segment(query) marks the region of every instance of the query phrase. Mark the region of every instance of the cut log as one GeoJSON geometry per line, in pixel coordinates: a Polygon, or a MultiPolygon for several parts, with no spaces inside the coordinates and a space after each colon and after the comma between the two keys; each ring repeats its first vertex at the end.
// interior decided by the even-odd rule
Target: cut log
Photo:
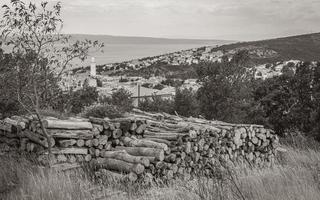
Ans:
{"type": "Polygon", "coordinates": [[[64,148],[72,146],[76,144],[77,142],[78,141],[74,139],[70,139],[68,140],[59,140],[58,143],[60,147],[64,147],[64,148]]]}
{"type": "Polygon", "coordinates": [[[126,137],[125,138],[124,136],[123,141],[125,145],[125,146],[140,147],[148,147],[152,148],[163,149],[165,152],[168,148],[168,146],[166,144],[154,142],[149,140],[142,140],[126,137]]]}
{"type": "Polygon", "coordinates": [[[147,139],[143,138],[142,140],[154,141],[154,142],[166,144],[167,146],[171,146],[171,142],[167,140],[163,139],[153,138],[149,138],[147,139]]]}
{"type": "Polygon", "coordinates": [[[108,142],[108,136],[104,135],[101,135],[99,139],[99,144],[102,145],[106,145],[108,142]]]}
{"type": "Polygon", "coordinates": [[[93,135],[91,131],[87,130],[64,130],[52,129],[48,129],[47,131],[49,135],[50,135],[54,138],[58,138],[75,139],[92,139],[93,137],[93,135]]]}
{"type": "Polygon", "coordinates": [[[92,147],[92,140],[86,140],[85,142],[85,146],[90,147],[92,147]]]}
{"type": "Polygon", "coordinates": [[[18,121],[13,119],[7,118],[3,120],[3,121],[16,127],[17,127],[19,126],[23,131],[26,127],[26,123],[22,121],[18,121]]]}
{"type": "Polygon", "coordinates": [[[57,162],[62,163],[60,162],[65,162],[69,159],[63,154],[59,154],[58,156],[57,154],[56,160],[57,158],[57,162]]]}
{"type": "Polygon", "coordinates": [[[146,124],[142,124],[139,126],[138,127],[135,131],[137,134],[141,134],[146,130],[147,126],[146,124]]]}
{"type": "Polygon", "coordinates": [[[88,149],[86,148],[52,148],[51,150],[52,154],[80,154],[84,155],[88,154],[88,149]]]}
{"type": "Polygon", "coordinates": [[[95,137],[96,136],[100,135],[101,131],[98,129],[100,128],[94,127],[93,126],[92,133],[95,137]]]}
{"type": "Polygon", "coordinates": [[[89,117],[89,121],[94,124],[98,124],[103,126],[105,123],[109,123],[107,121],[101,118],[89,117]]]}
{"type": "Polygon", "coordinates": [[[121,147],[119,146],[114,149],[119,150],[125,150],[128,154],[136,156],[140,156],[155,157],[157,160],[162,161],[164,160],[164,151],[161,149],[150,148],[140,147],[121,147]]]}
{"type": "Polygon", "coordinates": [[[169,136],[155,135],[144,135],[144,138],[149,140],[158,139],[166,140],[171,141],[177,141],[178,139],[178,137],[173,135],[174,136],[171,136],[167,135],[169,136]]]}
{"type": "Polygon", "coordinates": [[[112,134],[113,138],[116,139],[121,137],[122,135],[122,130],[120,129],[115,129],[112,134]]]}
{"type": "Polygon", "coordinates": [[[92,144],[94,147],[98,147],[99,143],[99,140],[96,138],[92,140],[92,144]]]}
{"type": "Polygon", "coordinates": [[[77,146],[79,147],[83,147],[85,145],[85,141],[82,139],[78,139],[77,142],[77,146]]]}
{"type": "MultiPolygon", "coordinates": [[[[34,133],[28,130],[25,130],[19,134],[21,138],[22,137],[25,137],[34,142],[44,147],[48,148],[48,143],[47,138],[46,138],[43,136],[36,133],[34,133]]],[[[51,137],[50,138],[51,146],[52,148],[55,144],[55,140],[51,137]]]]}
{"type": "Polygon", "coordinates": [[[0,121],[0,130],[2,130],[8,132],[14,132],[15,131],[13,125],[1,120],[0,121]]]}
{"type": "Polygon", "coordinates": [[[114,131],[108,130],[105,129],[103,132],[103,135],[105,135],[109,137],[111,137],[113,132],[114,131]]]}
{"type": "Polygon", "coordinates": [[[143,173],[145,168],[144,167],[143,165],[139,164],[134,164],[123,161],[110,158],[99,158],[96,160],[96,164],[101,167],[110,170],[114,170],[120,172],[124,172],[128,173],[133,172],[139,175],[143,173]]]}
{"type": "Polygon", "coordinates": [[[86,154],[88,155],[85,155],[84,160],[87,162],[91,161],[92,157],[90,154],[86,154]]]}
{"type": "Polygon", "coordinates": [[[104,129],[102,125],[94,124],[93,123],[93,128],[97,129],[97,130],[100,132],[98,133],[103,132],[104,129]]]}
{"type": "Polygon", "coordinates": [[[93,127],[91,123],[89,122],[70,121],[64,120],[55,120],[47,119],[43,121],[45,128],[52,129],[59,129],[76,130],[92,130],[93,127]]]}
{"type": "Polygon", "coordinates": [[[123,150],[121,151],[106,151],[102,156],[106,158],[111,158],[119,160],[122,160],[130,163],[139,164],[137,163],[144,165],[146,167],[148,167],[150,165],[150,161],[147,158],[139,156],[133,156],[127,153],[127,152],[123,150]]]}

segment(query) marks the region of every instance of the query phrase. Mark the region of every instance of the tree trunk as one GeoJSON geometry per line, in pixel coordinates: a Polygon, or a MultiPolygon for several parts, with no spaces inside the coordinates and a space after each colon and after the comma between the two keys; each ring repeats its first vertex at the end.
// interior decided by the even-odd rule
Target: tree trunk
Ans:
{"type": "Polygon", "coordinates": [[[147,167],[150,165],[150,161],[146,158],[139,156],[133,156],[129,154],[125,151],[124,150],[122,151],[107,151],[103,153],[102,157],[109,158],[111,158],[124,161],[131,163],[137,164],[141,164],[147,167]]]}
{"type": "Polygon", "coordinates": [[[110,158],[98,158],[96,161],[97,165],[108,170],[114,170],[120,172],[124,172],[128,173],[133,172],[139,175],[143,173],[145,168],[144,167],[143,165],[139,164],[134,164],[123,161],[110,158]]]}
{"type": "Polygon", "coordinates": [[[43,123],[44,127],[50,129],[59,129],[76,130],[92,130],[93,127],[91,123],[89,122],[70,121],[64,120],[52,120],[46,119],[48,120],[44,120],[43,123]]]}
{"type": "Polygon", "coordinates": [[[155,157],[157,160],[162,161],[164,160],[164,151],[161,149],[148,148],[140,147],[124,147],[118,146],[114,149],[119,150],[125,150],[128,154],[136,156],[140,156],[155,157]]]}

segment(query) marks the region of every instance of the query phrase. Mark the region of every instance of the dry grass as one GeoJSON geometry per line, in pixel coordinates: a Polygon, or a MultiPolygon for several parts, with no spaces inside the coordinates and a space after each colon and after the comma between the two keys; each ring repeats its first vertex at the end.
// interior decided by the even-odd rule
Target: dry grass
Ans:
{"type": "Polygon", "coordinates": [[[191,199],[213,199],[230,200],[237,199],[260,200],[316,200],[320,199],[320,151],[310,150],[299,150],[288,147],[288,152],[279,156],[279,163],[269,169],[247,168],[237,169],[233,175],[222,180],[216,180],[200,179],[189,181],[177,180],[168,184],[154,184],[147,186],[140,184],[133,184],[110,180],[98,181],[93,181],[88,170],[79,170],[67,173],[59,173],[52,170],[46,170],[35,167],[27,160],[20,157],[14,158],[6,156],[1,156],[0,167],[0,188],[2,193],[0,199],[44,199],[48,200],[65,199],[115,199],[119,200],[126,199],[180,200],[191,199]]]}

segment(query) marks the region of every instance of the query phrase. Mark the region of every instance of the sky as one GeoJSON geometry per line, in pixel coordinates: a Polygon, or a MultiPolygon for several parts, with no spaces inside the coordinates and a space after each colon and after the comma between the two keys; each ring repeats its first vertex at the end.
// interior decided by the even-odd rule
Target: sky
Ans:
{"type": "MultiPolygon", "coordinates": [[[[210,39],[220,39],[246,41],[251,40],[256,40],[315,32],[320,32],[320,0],[61,0],[63,8],[62,15],[64,22],[63,33],[99,34],[129,36],[141,36],[175,38],[210,39]]],[[[49,2],[56,2],[56,0],[49,0],[49,2]]],[[[32,0],[35,2],[40,2],[40,0],[32,0]]],[[[1,0],[2,3],[9,0],[1,0]]]]}

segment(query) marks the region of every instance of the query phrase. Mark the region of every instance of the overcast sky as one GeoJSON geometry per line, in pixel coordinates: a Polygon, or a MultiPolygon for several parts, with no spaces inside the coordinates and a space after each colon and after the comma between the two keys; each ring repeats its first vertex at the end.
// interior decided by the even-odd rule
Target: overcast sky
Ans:
{"type": "Polygon", "coordinates": [[[320,0],[61,0],[63,8],[64,31],[66,33],[106,34],[110,35],[143,36],[177,38],[196,38],[219,39],[248,40],[253,40],[314,32],[320,32],[320,0]]]}

